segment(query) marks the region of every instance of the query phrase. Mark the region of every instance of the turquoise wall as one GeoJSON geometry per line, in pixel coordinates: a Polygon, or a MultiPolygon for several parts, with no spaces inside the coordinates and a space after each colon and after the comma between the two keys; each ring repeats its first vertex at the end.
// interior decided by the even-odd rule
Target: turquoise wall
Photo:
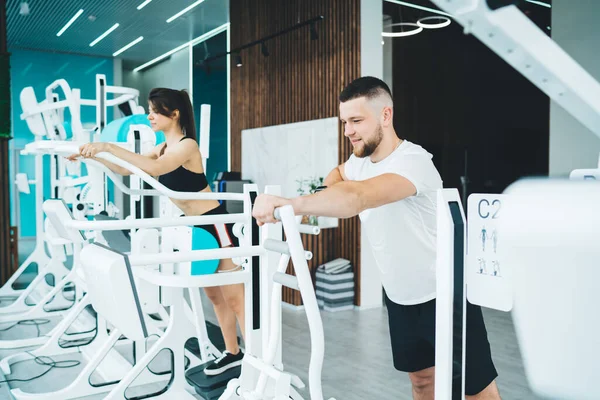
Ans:
{"type": "MultiPolygon", "coordinates": [[[[32,85],[39,103],[45,96],[45,88],[57,79],[65,79],[69,84],[71,88],[79,88],[81,92],[81,97],[87,99],[94,99],[96,95],[95,74],[105,74],[108,85],[113,85],[113,59],[42,52],[19,50],[13,50],[11,54],[11,89],[13,138],[12,143],[13,148],[21,148],[35,139],[25,122],[20,119],[21,110],[19,98],[21,90],[25,87],[32,85]]],[[[35,204],[34,189],[32,185],[30,194],[19,193],[20,219],[20,237],[36,236],[35,223],[35,204]]],[[[18,172],[28,173],[29,180],[34,178],[34,157],[18,155],[18,172]]],[[[96,112],[94,107],[84,106],[81,110],[81,118],[83,123],[94,123],[96,112]]],[[[45,170],[44,182],[45,188],[44,198],[50,198],[50,192],[49,157],[45,157],[45,170]]],[[[14,163],[12,158],[15,153],[11,152],[11,162],[10,167],[12,176],[14,163]]],[[[113,112],[109,111],[107,117],[111,120],[113,112]]],[[[16,190],[15,185],[11,185],[11,190],[16,190]]],[[[15,206],[11,202],[11,210],[15,206]]],[[[17,222],[12,220],[13,226],[17,222]]]]}
{"type": "Polygon", "coordinates": [[[229,144],[227,140],[228,128],[227,110],[228,106],[227,57],[224,57],[210,62],[211,67],[209,71],[197,65],[207,57],[226,51],[227,47],[227,34],[223,32],[211,38],[207,41],[194,46],[192,50],[192,59],[195,66],[192,70],[193,86],[193,100],[198,136],[199,134],[200,108],[203,103],[211,105],[209,153],[206,175],[211,186],[216,173],[228,170],[227,156],[229,144]]]}
{"type": "Polygon", "coordinates": [[[219,71],[212,71],[208,76],[202,68],[195,68],[193,72],[193,100],[195,112],[196,131],[200,137],[199,123],[200,125],[200,108],[202,104],[211,104],[209,155],[206,174],[207,178],[211,184],[217,172],[227,171],[227,152],[228,148],[227,135],[228,130],[227,119],[227,74],[225,70],[219,71]]]}

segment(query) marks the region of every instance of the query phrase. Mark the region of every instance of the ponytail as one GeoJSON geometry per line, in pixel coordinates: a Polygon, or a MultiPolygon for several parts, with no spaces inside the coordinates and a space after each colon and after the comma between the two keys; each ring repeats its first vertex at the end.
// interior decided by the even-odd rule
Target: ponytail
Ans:
{"type": "Polygon", "coordinates": [[[179,108],[180,114],[180,120],[179,122],[182,129],[186,136],[197,140],[196,132],[196,128],[193,108],[190,97],[186,90],[180,90],[179,93],[181,97],[181,107],[179,108]]]}

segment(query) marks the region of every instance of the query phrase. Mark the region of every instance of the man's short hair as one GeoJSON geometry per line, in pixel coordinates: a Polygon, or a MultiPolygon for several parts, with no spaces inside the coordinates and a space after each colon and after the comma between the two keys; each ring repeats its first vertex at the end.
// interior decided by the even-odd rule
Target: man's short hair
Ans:
{"type": "Polygon", "coordinates": [[[364,97],[370,100],[386,94],[391,102],[390,106],[393,105],[393,98],[390,90],[387,84],[383,81],[374,77],[369,76],[356,79],[346,86],[339,96],[339,101],[343,103],[357,98],[364,97]]]}

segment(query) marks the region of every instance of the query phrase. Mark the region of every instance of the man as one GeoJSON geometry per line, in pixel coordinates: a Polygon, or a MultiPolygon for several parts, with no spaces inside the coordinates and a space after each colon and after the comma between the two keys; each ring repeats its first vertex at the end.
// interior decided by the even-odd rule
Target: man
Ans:
{"type": "MultiPolygon", "coordinates": [[[[312,195],[288,199],[266,195],[257,198],[253,214],[260,224],[274,222],[273,212],[276,207],[291,204],[297,214],[346,218],[359,215],[381,274],[385,291],[394,364],[396,369],[407,372],[412,383],[414,400],[434,399],[435,326],[436,190],[442,187],[441,178],[432,161],[432,156],[421,147],[408,141],[399,139],[393,127],[393,99],[388,86],[378,78],[364,77],[351,82],[340,94],[340,118],[345,127],[344,134],[353,144],[353,155],[343,164],[334,169],[325,180],[326,189],[312,195]]],[[[500,400],[495,380],[497,373],[492,361],[481,309],[468,303],[467,318],[466,399],[483,400],[500,400]]]]}

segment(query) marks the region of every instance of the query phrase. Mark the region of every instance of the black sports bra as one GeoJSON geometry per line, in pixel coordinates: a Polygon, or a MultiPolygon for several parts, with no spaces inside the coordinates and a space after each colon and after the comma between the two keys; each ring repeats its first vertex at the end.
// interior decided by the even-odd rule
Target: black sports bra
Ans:
{"type": "MultiPolygon", "coordinates": [[[[181,166],[176,169],[168,173],[158,177],[159,182],[171,190],[181,192],[198,192],[208,187],[208,182],[205,173],[196,173],[188,170],[182,166],[181,166]]],[[[161,150],[160,155],[163,155],[167,145],[165,144],[161,150]]],[[[180,140],[188,139],[186,138],[192,139],[194,138],[185,137],[180,140]]]]}

